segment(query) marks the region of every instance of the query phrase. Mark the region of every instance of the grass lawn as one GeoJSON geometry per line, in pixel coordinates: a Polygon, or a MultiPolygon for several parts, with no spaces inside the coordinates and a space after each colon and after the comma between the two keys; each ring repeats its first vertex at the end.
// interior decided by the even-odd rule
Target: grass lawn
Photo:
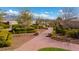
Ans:
{"type": "Polygon", "coordinates": [[[46,48],[42,48],[37,51],[68,51],[68,50],[61,48],[57,48],[50,47],[46,48]]]}

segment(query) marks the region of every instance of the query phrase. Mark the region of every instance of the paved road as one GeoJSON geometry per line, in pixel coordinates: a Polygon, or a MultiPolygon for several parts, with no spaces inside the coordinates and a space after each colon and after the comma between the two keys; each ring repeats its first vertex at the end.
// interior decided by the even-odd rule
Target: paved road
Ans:
{"type": "Polygon", "coordinates": [[[57,40],[52,40],[51,38],[47,37],[45,37],[49,34],[47,33],[51,33],[52,29],[50,27],[49,29],[45,31],[36,37],[31,40],[27,42],[23,45],[20,47],[14,50],[19,51],[36,51],[41,48],[48,47],[55,47],[62,48],[70,50],[77,51],[79,50],[79,45],[65,42],[55,41],[57,40]]]}

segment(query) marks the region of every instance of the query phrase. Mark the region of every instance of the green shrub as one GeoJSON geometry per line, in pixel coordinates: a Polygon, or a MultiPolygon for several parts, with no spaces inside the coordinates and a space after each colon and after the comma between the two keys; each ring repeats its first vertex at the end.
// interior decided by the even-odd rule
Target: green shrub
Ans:
{"type": "Polygon", "coordinates": [[[72,30],[68,30],[66,33],[67,36],[70,37],[75,38],[79,38],[79,30],[75,29],[70,29],[72,30]]]}
{"type": "Polygon", "coordinates": [[[10,46],[12,42],[12,34],[10,33],[9,32],[6,40],[5,46],[10,46]]]}
{"type": "Polygon", "coordinates": [[[4,38],[4,36],[0,36],[0,47],[3,47],[5,45],[5,41],[6,41],[4,38]]]}
{"type": "Polygon", "coordinates": [[[26,29],[24,28],[17,28],[13,30],[13,32],[18,34],[21,33],[25,33],[26,31],[26,29]]]}
{"type": "Polygon", "coordinates": [[[12,42],[12,37],[11,33],[6,30],[2,30],[0,33],[0,47],[10,46],[12,42]]]}
{"type": "Polygon", "coordinates": [[[9,25],[7,24],[0,24],[0,27],[5,28],[9,28],[9,25]]]}
{"type": "Polygon", "coordinates": [[[37,24],[34,24],[30,26],[34,28],[37,29],[39,28],[37,24]]]}
{"type": "Polygon", "coordinates": [[[45,27],[41,25],[40,24],[39,29],[41,29],[45,28],[45,27]]]}
{"type": "Polygon", "coordinates": [[[16,24],[18,25],[13,25],[12,27],[13,29],[20,28],[24,28],[24,26],[20,25],[16,24]]]}
{"type": "Polygon", "coordinates": [[[35,28],[31,27],[30,27],[26,29],[27,34],[28,33],[32,33],[36,32],[35,28]]]}
{"type": "MultiPolygon", "coordinates": [[[[72,28],[68,26],[66,27],[68,28],[64,27],[61,23],[60,25],[60,22],[56,23],[53,25],[53,30],[54,30],[56,34],[66,35],[68,37],[75,38],[79,38],[79,29],[72,28]]],[[[54,35],[55,34],[51,35],[54,36],[54,35]]]]}
{"type": "Polygon", "coordinates": [[[24,33],[26,32],[26,28],[25,28],[21,25],[13,25],[12,28],[12,33],[17,33],[15,34],[24,33]]]}
{"type": "Polygon", "coordinates": [[[23,28],[25,27],[17,27],[17,26],[13,28],[12,32],[17,34],[24,33],[31,33],[36,32],[35,28],[33,27],[23,28]]]}
{"type": "MultiPolygon", "coordinates": [[[[59,25],[55,25],[54,24],[53,29],[56,33],[56,34],[60,34],[65,35],[72,38],[79,38],[79,29],[74,29],[68,28],[64,28],[62,25],[58,24],[59,25]]],[[[54,35],[54,34],[53,33],[53,35],[54,35]]]]}
{"type": "Polygon", "coordinates": [[[53,30],[51,34],[51,38],[56,38],[56,32],[53,30]]]}
{"type": "Polygon", "coordinates": [[[53,30],[58,34],[65,35],[66,29],[62,26],[63,25],[57,24],[53,26],[53,30]]]}
{"type": "Polygon", "coordinates": [[[30,26],[36,29],[46,29],[48,27],[45,25],[46,26],[42,25],[41,25],[34,24],[30,26]]]}

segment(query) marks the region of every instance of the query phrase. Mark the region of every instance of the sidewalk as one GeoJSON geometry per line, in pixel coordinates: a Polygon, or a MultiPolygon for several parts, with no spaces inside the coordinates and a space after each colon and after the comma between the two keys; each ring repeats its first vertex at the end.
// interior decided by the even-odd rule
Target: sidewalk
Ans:
{"type": "Polygon", "coordinates": [[[57,41],[55,40],[50,39],[52,38],[46,37],[48,34],[49,33],[51,33],[52,29],[50,27],[49,29],[38,35],[38,36],[27,42],[23,45],[20,47],[14,50],[17,51],[36,51],[40,49],[41,48],[50,47],[54,47],[66,49],[75,51],[79,51],[79,45],[77,44],[75,44],[64,42],[57,41]]]}

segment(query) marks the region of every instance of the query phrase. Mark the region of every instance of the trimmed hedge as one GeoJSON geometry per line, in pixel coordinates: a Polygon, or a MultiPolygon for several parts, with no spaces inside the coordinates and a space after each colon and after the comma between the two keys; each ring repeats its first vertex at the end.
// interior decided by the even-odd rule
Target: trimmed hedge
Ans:
{"type": "Polygon", "coordinates": [[[26,29],[24,28],[15,28],[14,30],[13,28],[13,33],[19,34],[20,33],[25,33],[26,31],[26,29]]]}
{"type": "Polygon", "coordinates": [[[12,35],[9,31],[5,30],[1,30],[0,33],[0,47],[6,47],[11,45],[12,41],[12,35]]]}
{"type": "Polygon", "coordinates": [[[31,27],[25,28],[19,25],[15,25],[14,27],[13,25],[13,29],[12,32],[16,34],[25,33],[32,33],[36,32],[35,28],[33,27],[31,27]]]}

